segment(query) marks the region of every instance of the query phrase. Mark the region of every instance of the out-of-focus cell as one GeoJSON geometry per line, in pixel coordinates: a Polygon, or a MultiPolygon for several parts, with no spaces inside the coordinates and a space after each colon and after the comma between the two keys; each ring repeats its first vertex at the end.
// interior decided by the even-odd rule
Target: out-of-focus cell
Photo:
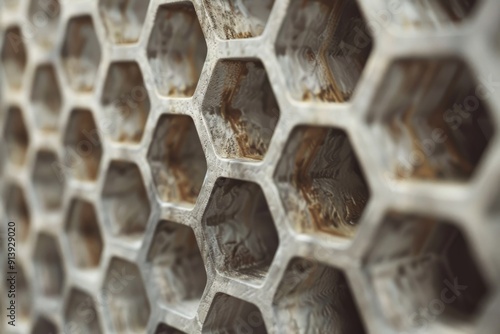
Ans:
{"type": "Polygon", "coordinates": [[[140,36],[149,5],[150,0],[100,0],[99,5],[100,14],[106,28],[109,39],[114,43],[119,44],[127,44],[137,42],[140,36]]]}
{"type": "Polygon", "coordinates": [[[203,114],[211,134],[212,138],[219,155],[228,158],[244,158],[262,160],[268,148],[280,115],[279,107],[268,79],[266,71],[262,63],[256,60],[220,60],[217,65],[210,82],[208,91],[203,104],[203,114]]]}
{"type": "Polygon", "coordinates": [[[58,34],[58,27],[61,9],[60,0],[31,0],[28,13],[28,20],[31,25],[31,31],[38,42],[47,49],[49,49],[54,46],[55,39],[58,34]]]}
{"type": "Polygon", "coordinates": [[[54,153],[50,151],[43,150],[38,152],[36,156],[34,169],[32,178],[36,196],[39,204],[46,210],[50,211],[60,209],[65,183],[65,168],[54,153]]]}
{"type": "Polygon", "coordinates": [[[163,323],[161,323],[156,329],[155,334],[186,334],[186,333],[175,328],[167,325],[163,323]]]}
{"type": "Polygon", "coordinates": [[[101,49],[94,27],[91,16],[79,16],[70,20],[65,31],[65,37],[61,55],[64,70],[69,84],[75,91],[84,92],[89,92],[93,90],[101,57],[101,49]]]}
{"type": "Polygon", "coordinates": [[[55,131],[58,129],[60,110],[61,112],[62,100],[59,85],[54,67],[49,64],[45,64],[38,67],[36,70],[31,92],[31,101],[34,117],[38,127],[48,131],[55,131]]]}
{"type": "Polygon", "coordinates": [[[4,207],[8,220],[15,223],[16,237],[20,242],[26,241],[29,233],[31,214],[30,216],[30,211],[24,192],[20,186],[14,183],[10,183],[5,186],[4,195],[4,207]]]}
{"type": "Polygon", "coordinates": [[[5,31],[1,56],[2,66],[6,76],[7,82],[12,89],[20,89],[21,87],[27,62],[28,55],[24,43],[24,37],[22,34],[21,29],[17,26],[10,26],[5,31]]]}
{"type": "Polygon", "coordinates": [[[44,317],[38,317],[36,321],[31,332],[31,334],[56,334],[59,332],[57,326],[50,320],[44,317]]]}
{"type": "Polygon", "coordinates": [[[38,235],[35,243],[34,252],[34,259],[35,275],[36,279],[35,282],[37,290],[43,295],[47,297],[60,297],[62,293],[64,284],[65,276],[59,243],[55,237],[44,233],[38,235]]]}
{"type": "Polygon", "coordinates": [[[5,127],[3,135],[5,142],[6,151],[9,161],[16,165],[23,166],[25,161],[29,143],[29,136],[21,110],[17,107],[12,107],[8,109],[5,123],[5,127]]]}
{"type": "Polygon", "coordinates": [[[196,88],[205,60],[207,52],[207,46],[193,5],[189,2],[179,2],[179,3],[163,5],[158,9],[147,49],[147,55],[152,68],[159,93],[166,96],[175,97],[188,97],[192,96],[196,88]]]}
{"type": "MultiPolygon", "coordinates": [[[[99,322],[99,316],[95,305],[94,299],[87,293],[75,288],[72,288],[65,306],[64,313],[65,333],[85,334],[89,333],[101,334],[102,332],[99,322]]],[[[53,333],[45,333],[49,334],[53,333]]]]}
{"type": "Polygon", "coordinates": [[[212,24],[220,39],[230,39],[249,38],[258,36],[262,34],[264,30],[274,4],[274,0],[203,0],[204,5],[210,17],[212,24]]]}
{"type": "Polygon", "coordinates": [[[186,205],[190,207],[195,204],[203,183],[207,169],[205,157],[193,120],[189,116],[179,115],[165,115],[160,118],[154,134],[153,141],[148,154],[148,158],[154,180],[160,196],[163,201],[186,205]]]}

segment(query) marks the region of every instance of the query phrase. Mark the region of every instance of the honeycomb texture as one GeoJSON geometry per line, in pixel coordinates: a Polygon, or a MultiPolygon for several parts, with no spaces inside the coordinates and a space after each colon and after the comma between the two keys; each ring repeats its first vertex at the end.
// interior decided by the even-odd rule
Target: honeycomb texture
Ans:
{"type": "Polygon", "coordinates": [[[0,333],[38,334],[75,333],[216,333],[335,334],[392,333],[499,334],[500,328],[500,253],[496,245],[500,236],[500,69],[500,1],[493,0],[0,0],[0,245],[1,275],[5,275],[7,221],[16,222],[17,310],[16,328],[6,324],[8,281],[2,276],[0,333]]]}

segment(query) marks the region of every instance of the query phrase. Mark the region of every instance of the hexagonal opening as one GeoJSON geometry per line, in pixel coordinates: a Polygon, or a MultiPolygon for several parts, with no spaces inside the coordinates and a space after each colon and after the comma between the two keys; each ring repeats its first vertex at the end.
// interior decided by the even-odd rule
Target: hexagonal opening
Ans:
{"type": "Polygon", "coordinates": [[[54,67],[50,64],[46,64],[37,67],[31,91],[31,99],[34,117],[38,127],[48,131],[56,131],[59,123],[59,117],[62,105],[62,100],[59,85],[54,67]]]}
{"type": "Polygon", "coordinates": [[[17,165],[23,165],[25,161],[29,143],[29,136],[23,117],[21,110],[17,107],[10,107],[7,112],[5,123],[4,136],[8,157],[11,162],[17,165]]]}
{"type": "Polygon", "coordinates": [[[190,97],[194,94],[205,60],[207,52],[207,46],[194,8],[191,2],[181,2],[160,6],[157,12],[154,25],[147,48],[147,55],[155,77],[156,84],[160,94],[172,97],[190,97]]]}
{"type": "Polygon", "coordinates": [[[130,262],[114,257],[111,261],[106,274],[105,282],[103,288],[103,298],[104,304],[108,309],[110,320],[113,325],[115,332],[122,333],[126,332],[135,333],[146,333],[146,327],[150,313],[150,305],[146,293],[141,275],[136,265],[130,262]]]}
{"type": "Polygon", "coordinates": [[[191,316],[196,313],[202,295],[206,284],[207,278],[203,260],[194,234],[191,228],[180,224],[168,221],[162,221],[157,228],[150,248],[148,254],[147,260],[152,270],[152,275],[161,295],[167,304],[177,310],[191,316]]]}
{"type": "Polygon", "coordinates": [[[108,37],[113,43],[120,44],[136,43],[139,39],[147,12],[150,0],[100,0],[99,5],[99,11],[107,32],[108,37]]]}
{"type": "Polygon", "coordinates": [[[32,334],[54,334],[58,333],[58,329],[56,325],[50,320],[44,317],[38,317],[36,321],[31,333],[32,334]]]}
{"type": "Polygon", "coordinates": [[[274,0],[262,0],[258,1],[252,0],[203,0],[204,7],[208,10],[208,14],[212,24],[219,38],[224,39],[235,39],[256,37],[262,34],[264,30],[274,4],[274,0]]]}
{"type": "Polygon", "coordinates": [[[65,150],[64,151],[64,162],[70,162],[71,168],[68,168],[68,172],[74,177],[83,181],[94,181],[97,177],[102,154],[102,146],[98,129],[96,127],[91,111],[83,109],[76,109],[72,111],[66,131],[64,139],[65,150]]]}
{"type": "Polygon", "coordinates": [[[260,310],[253,304],[229,295],[221,293],[217,293],[212,302],[202,329],[202,333],[257,333],[266,334],[267,332],[260,310]]]}
{"type": "Polygon", "coordinates": [[[372,48],[372,39],[356,1],[346,0],[331,1],[319,0],[292,0],[289,5],[285,20],[281,29],[275,46],[279,62],[287,78],[288,87],[293,98],[300,100],[306,100],[332,102],[345,102],[350,99],[367,61],[372,48]]]}
{"type": "Polygon", "coordinates": [[[186,333],[175,328],[167,325],[163,323],[162,323],[158,325],[156,329],[155,334],[186,334],[186,333]]]}
{"type": "Polygon", "coordinates": [[[366,259],[369,277],[374,287],[375,294],[384,315],[390,324],[401,331],[419,328],[424,325],[429,326],[437,322],[446,322],[451,319],[455,325],[472,320],[488,293],[488,288],[481,274],[464,235],[458,228],[449,222],[438,219],[423,216],[390,212],[386,216],[366,259]]]}
{"type": "Polygon", "coordinates": [[[278,248],[279,240],[272,216],[265,197],[259,185],[251,182],[225,178],[219,178],[216,182],[202,220],[208,240],[214,240],[208,246],[213,261],[219,272],[235,277],[258,282],[264,278],[278,248]]]}
{"type": "MultiPolygon", "coordinates": [[[[393,9],[390,16],[394,24],[406,29],[410,28],[425,29],[438,29],[450,25],[460,24],[467,19],[473,14],[481,1],[479,0],[465,0],[455,1],[439,0],[435,1],[417,0],[402,0],[394,11],[393,9]]],[[[390,0],[385,0],[387,6],[391,6],[390,0]]]]}
{"type": "Polygon", "coordinates": [[[55,210],[59,209],[62,203],[63,194],[65,183],[64,173],[60,171],[62,165],[58,160],[56,154],[50,151],[41,150],[37,153],[35,163],[33,174],[33,182],[35,193],[39,204],[46,210],[55,210]]]}
{"type": "Polygon", "coordinates": [[[44,233],[39,234],[35,244],[34,253],[34,261],[35,273],[37,278],[35,282],[37,290],[46,297],[59,297],[61,294],[63,289],[65,278],[63,263],[61,257],[61,253],[58,241],[55,237],[44,233]]]}
{"type": "MultiPolygon", "coordinates": [[[[22,265],[16,261],[15,270],[17,273],[15,281],[9,281],[9,274],[6,275],[5,284],[5,295],[15,293],[16,309],[16,318],[17,322],[26,322],[30,321],[30,317],[31,313],[33,296],[32,294],[22,265]]],[[[11,310],[7,310],[7,314],[9,314],[11,310]]]]}
{"type": "Polygon", "coordinates": [[[273,307],[275,316],[282,331],[292,333],[308,333],[312,327],[316,333],[350,333],[357,334],[366,333],[366,331],[347,278],[341,270],[302,258],[294,258],[288,265],[273,300],[273,307]]]}
{"type": "Polygon", "coordinates": [[[40,44],[46,48],[51,48],[55,41],[55,36],[57,36],[57,32],[61,8],[59,0],[31,0],[28,15],[28,19],[32,25],[32,29],[30,32],[34,33],[34,37],[40,44]]]}
{"type": "Polygon", "coordinates": [[[259,60],[222,60],[218,62],[210,82],[209,88],[203,104],[203,113],[209,129],[218,154],[227,158],[244,158],[261,160],[267,151],[280,115],[280,110],[263,65],[259,60]]]}
{"type": "Polygon", "coordinates": [[[79,16],[71,19],[67,25],[64,43],[61,54],[63,66],[69,84],[74,90],[82,92],[89,92],[93,90],[101,57],[101,52],[100,45],[94,27],[91,16],[79,16]]]}
{"type": "Polygon", "coordinates": [[[16,231],[16,235],[19,239],[17,240],[24,242],[27,238],[29,233],[30,223],[30,211],[24,195],[24,191],[22,189],[18,184],[10,183],[5,186],[4,195],[4,204],[5,211],[9,220],[15,223],[16,231]]]}
{"type": "Polygon", "coordinates": [[[320,236],[327,236],[332,237],[341,242],[352,239],[356,233],[358,224],[370,196],[370,191],[355,152],[346,133],[339,129],[322,127],[300,126],[293,130],[284,150],[274,175],[283,204],[289,216],[294,228],[303,233],[314,233],[320,236]]]}
{"type": "Polygon", "coordinates": [[[98,334],[102,333],[101,327],[99,323],[99,317],[94,300],[90,295],[80,289],[72,288],[67,301],[64,313],[64,325],[65,333],[94,333],[98,334]]]}
{"type": "Polygon", "coordinates": [[[7,81],[11,88],[16,89],[20,89],[22,84],[23,77],[27,62],[27,52],[23,40],[23,36],[20,28],[16,26],[13,26],[6,29],[3,41],[3,47],[1,53],[1,58],[7,81]]]}
{"type": "Polygon", "coordinates": [[[66,220],[66,231],[73,261],[77,267],[86,269],[96,267],[99,265],[101,254],[103,247],[103,243],[97,218],[94,207],[90,202],[79,199],[74,199],[71,203],[69,211],[66,220]]]}
{"type": "Polygon", "coordinates": [[[114,141],[130,143],[138,143],[141,139],[150,109],[150,100],[145,86],[140,68],[135,62],[116,62],[111,64],[107,74],[101,102],[103,106],[103,113],[106,118],[104,130],[114,141]]]}
{"type": "Polygon", "coordinates": [[[451,58],[444,59],[401,59],[392,64],[375,99],[368,121],[378,133],[382,133],[386,137],[383,146],[389,153],[388,166],[396,179],[440,180],[445,181],[465,181],[472,176],[494,133],[493,124],[484,99],[491,93],[485,85],[475,85],[475,78],[462,60],[451,58]]]}
{"type": "Polygon", "coordinates": [[[107,213],[111,219],[112,227],[112,231],[115,235],[135,237],[140,237],[145,230],[150,212],[150,206],[149,202],[141,174],[137,166],[133,163],[121,161],[112,161],[107,172],[102,197],[102,202],[107,213]]]}
{"type": "Polygon", "coordinates": [[[195,204],[204,181],[207,168],[206,160],[196,128],[191,117],[182,115],[163,115],[160,119],[156,128],[151,146],[148,155],[148,159],[152,172],[153,177],[161,199],[164,201],[184,205],[191,207],[195,204]]]}

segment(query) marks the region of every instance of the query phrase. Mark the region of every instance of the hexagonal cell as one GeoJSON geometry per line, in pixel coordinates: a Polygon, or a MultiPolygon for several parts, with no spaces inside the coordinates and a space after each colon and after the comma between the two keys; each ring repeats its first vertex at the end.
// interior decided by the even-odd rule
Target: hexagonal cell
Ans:
{"type": "Polygon", "coordinates": [[[346,133],[339,129],[322,127],[300,126],[293,130],[284,150],[274,175],[283,204],[290,217],[290,221],[297,230],[304,233],[315,233],[319,236],[326,236],[335,237],[340,241],[350,240],[357,230],[357,226],[370,196],[370,191],[365,179],[354,150],[346,133]]]}
{"type": "Polygon", "coordinates": [[[196,88],[207,53],[207,46],[194,8],[190,1],[160,6],[157,12],[154,27],[150,37],[147,49],[147,55],[155,76],[156,84],[160,94],[173,97],[188,97],[192,96],[196,88]]]}
{"type": "Polygon", "coordinates": [[[82,92],[88,92],[93,90],[101,57],[101,52],[100,45],[94,27],[91,16],[79,16],[71,19],[65,31],[66,33],[64,43],[61,54],[63,65],[69,84],[74,90],[82,92]]]}
{"type": "Polygon", "coordinates": [[[85,181],[92,181],[96,179],[99,169],[102,153],[102,146],[98,129],[96,127],[91,111],[83,109],[76,109],[72,111],[66,131],[64,139],[65,150],[64,151],[65,157],[63,161],[70,162],[71,167],[67,171],[75,178],[85,181]]]}
{"type": "Polygon", "coordinates": [[[99,322],[99,317],[94,300],[90,295],[76,288],[71,289],[64,313],[65,333],[93,333],[100,334],[102,331],[99,322]]]}
{"type": "Polygon", "coordinates": [[[9,161],[17,165],[22,165],[24,164],[29,143],[29,136],[23,117],[21,110],[17,107],[10,107],[7,112],[5,123],[4,135],[5,144],[9,161]]]}
{"type": "Polygon", "coordinates": [[[161,323],[156,329],[155,334],[186,334],[186,333],[175,328],[167,325],[163,323],[161,323]]]}
{"type": "Polygon", "coordinates": [[[490,94],[488,88],[482,84],[476,85],[475,78],[462,60],[452,58],[443,59],[401,59],[392,64],[372,105],[371,111],[367,120],[377,133],[385,136],[385,141],[381,145],[389,152],[388,166],[396,179],[409,179],[455,181],[465,181],[471,177],[493,135],[494,130],[492,121],[483,98],[490,94]]]}
{"type": "Polygon", "coordinates": [[[62,100],[59,85],[54,67],[50,63],[37,67],[32,87],[31,96],[31,101],[35,120],[38,126],[46,131],[57,130],[59,121],[59,117],[62,105],[62,100]]]}
{"type": "Polygon", "coordinates": [[[99,5],[100,14],[106,28],[109,39],[114,43],[121,44],[134,43],[138,41],[140,36],[149,5],[150,0],[100,0],[99,5]]]}
{"type": "Polygon", "coordinates": [[[27,62],[27,54],[23,39],[24,38],[19,27],[15,26],[7,28],[4,35],[3,46],[1,53],[1,58],[7,81],[11,88],[16,89],[20,89],[22,84],[23,77],[27,62]]]}
{"type": "Polygon", "coordinates": [[[262,34],[264,30],[274,4],[274,0],[261,0],[257,1],[253,0],[203,0],[204,5],[207,10],[214,28],[218,36],[222,39],[230,39],[249,38],[258,36],[262,34]]]}
{"type": "Polygon", "coordinates": [[[140,68],[135,62],[115,62],[110,65],[105,83],[101,102],[103,106],[103,113],[106,119],[104,130],[115,141],[130,143],[138,143],[141,139],[150,109],[150,100],[145,86],[140,68]]]}
{"type": "Polygon", "coordinates": [[[189,227],[176,223],[168,221],[162,221],[157,228],[150,248],[148,253],[147,262],[151,265],[153,278],[159,288],[159,292],[168,305],[182,312],[192,315],[196,312],[198,306],[206,284],[207,278],[203,260],[201,256],[193,230],[189,227]]]}
{"type": "Polygon", "coordinates": [[[122,333],[128,332],[133,333],[145,333],[150,313],[150,305],[146,293],[141,275],[136,265],[130,262],[115,257],[111,261],[106,274],[105,282],[103,288],[103,299],[105,307],[107,307],[115,332],[122,333]]]}
{"type": "Polygon", "coordinates": [[[47,210],[56,210],[61,206],[62,200],[62,195],[64,188],[64,176],[59,169],[61,165],[55,153],[51,151],[42,150],[37,153],[33,173],[33,184],[35,189],[35,193],[40,204],[47,210]]]}
{"type": "Polygon", "coordinates": [[[253,304],[229,295],[221,293],[217,293],[212,302],[202,329],[202,333],[253,333],[266,334],[267,332],[260,310],[253,304]]]}
{"type": "Polygon", "coordinates": [[[404,0],[399,2],[396,7],[390,0],[385,0],[387,8],[392,8],[390,17],[395,24],[405,29],[411,28],[424,29],[437,29],[442,28],[448,25],[455,25],[461,23],[467,19],[473,14],[481,1],[479,0],[463,0],[455,1],[439,0],[435,1],[417,0],[404,0]]]}
{"type": "Polygon", "coordinates": [[[119,161],[112,161],[107,172],[102,197],[102,202],[111,220],[113,230],[112,232],[116,235],[135,237],[140,237],[144,231],[150,214],[150,205],[144,185],[142,177],[138,168],[134,163],[119,161]]]}
{"type": "Polygon", "coordinates": [[[268,79],[266,71],[262,63],[257,60],[221,60],[217,64],[209,85],[209,89],[203,104],[204,116],[219,155],[228,158],[244,158],[261,160],[267,151],[280,115],[279,107],[268,79]]]}
{"type": "Polygon", "coordinates": [[[43,233],[39,234],[35,244],[34,253],[35,274],[37,278],[35,286],[40,293],[48,297],[59,297],[61,294],[63,289],[65,277],[59,244],[56,238],[50,235],[43,233]]]}
{"type": "Polygon", "coordinates": [[[29,233],[30,221],[30,211],[24,195],[23,191],[19,185],[12,183],[6,185],[4,192],[4,204],[5,212],[7,216],[10,221],[15,222],[16,226],[16,235],[19,241],[26,241],[29,233]]]}
{"type": "Polygon", "coordinates": [[[285,21],[281,29],[275,46],[279,62],[287,78],[287,83],[293,98],[300,100],[307,100],[331,102],[345,102],[349,100],[361,75],[372,48],[372,38],[355,1],[347,0],[332,1],[318,0],[292,0],[288,9],[285,21]]]}
{"type": "Polygon", "coordinates": [[[58,160],[56,154],[50,151],[41,150],[37,153],[35,163],[33,174],[33,182],[35,193],[39,202],[45,210],[56,210],[60,208],[65,184],[64,172],[64,167],[58,160]]]}
{"type": "Polygon", "coordinates": [[[279,239],[266,199],[259,185],[251,182],[225,178],[219,178],[216,182],[202,220],[208,239],[213,241],[208,245],[212,259],[219,271],[237,278],[243,278],[252,280],[261,279],[265,276],[278,247],[279,239]]]}
{"type": "Polygon", "coordinates": [[[182,115],[163,115],[160,119],[156,128],[153,141],[148,154],[148,159],[156,186],[162,200],[188,206],[192,206],[195,204],[203,183],[207,169],[207,165],[205,157],[196,128],[191,117],[182,115]]]}
{"type": "Polygon", "coordinates": [[[36,321],[34,326],[31,332],[31,334],[55,334],[59,333],[57,326],[50,320],[44,317],[38,317],[36,321]]]}
{"type": "Polygon", "coordinates": [[[451,319],[456,326],[472,319],[488,294],[488,289],[464,236],[460,230],[449,222],[438,219],[416,215],[407,215],[391,212],[385,218],[366,259],[368,273],[381,309],[388,322],[400,331],[419,329],[424,325],[428,328],[437,322],[447,323],[451,319]]]}
{"type": "Polygon", "coordinates": [[[74,199],[71,203],[69,211],[66,220],[66,231],[73,261],[77,267],[84,268],[90,268],[99,266],[101,254],[103,247],[103,243],[97,218],[94,207],[90,202],[79,199],[74,199]]]}
{"type": "Polygon", "coordinates": [[[294,258],[288,265],[284,275],[273,300],[273,308],[278,324],[283,332],[296,333],[309,333],[312,328],[315,333],[348,333],[357,334],[366,333],[363,322],[348,282],[343,272],[338,269],[322,264],[299,258],[294,258]]]}
{"type": "Polygon", "coordinates": [[[51,48],[55,41],[54,39],[57,34],[59,20],[61,8],[59,0],[32,0],[29,7],[28,18],[32,26],[32,32],[37,41],[43,46],[47,48],[51,48]]]}
{"type": "MultiPolygon", "coordinates": [[[[6,297],[13,293],[15,294],[16,308],[16,318],[17,322],[28,322],[30,318],[33,297],[22,265],[16,261],[16,270],[17,274],[15,280],[9,280],[9,274],[6,275],[5,284],[5,293],[6,297]]],[[[11,311],[6,311],[9,313],[11,311]]]]}

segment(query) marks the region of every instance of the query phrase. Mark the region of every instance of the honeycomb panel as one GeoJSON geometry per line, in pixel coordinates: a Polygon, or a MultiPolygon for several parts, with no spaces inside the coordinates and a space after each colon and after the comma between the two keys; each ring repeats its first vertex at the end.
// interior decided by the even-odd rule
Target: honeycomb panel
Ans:
{"type": "Polygon", "coordinates": [[[64,191],[65,179],[64,170],[61,170],[62,163],[58,159],[55,153],[47,150],[42,150],[37,153],[35,163],[32,180],[33,180],[34,189],[39,205],[48,211],[53,211],[59,209],[62,203],[62,196],[64,191]]]}
{"type": "Polygon", "coordinates": [[[149,3],[149,0],[99,0],[99,11],[106,28],[108,36],[113,43],[121,44],[134,43],[138,41],[147,12],[149,3]]]}
{"type": "Polygon", "coordinates": [[[18,26],[12,26],[5,31],[3,38],[4,39],[1,54],[2,65],[8,84],[14,89],[20,89],[22,84],[24,73],[28,59],[27,51],[23,39],[22,32],[18,26]]]}
{"type": "Polygon", "coordinates": [[[211,79],[209,91],[206,96],[203,106],[204,115],[219,155],[228,158],[244,158],[261,160],[267,151],[279,117],[279,107],[269,82],[265,69],[260,61],[252,60],[243,61],[223,60],[217,64],[214,74],[211,79]]]}
{"type": "Polygon", "coordinates": [[[9,161],[17,165],[22,165],[24,164],[29,143],[29,135],[21,110],[17,107],[12,107],[8,109],[5,123],[5,127],[3,136],[5,141],[9,161]]]}
{"type": "Polygon", "coordinates": [[[65,277],[64,269],[62,261],[60,248],[57,241],[54,236],[43,233],[38,235],[35,244],[34,256],[33,257],[37,281],[35,282],[37,291],[47,297],[60,297],[63,289],[65,277]]]}
{"type": "Polygon", "coordinates": [[[37,125],[41,128],[48,131],[57,130],[60,112],[61,112],[62,100],[59,86],[54,67],[49,64],[45,64],[36,68],[35,77],[33,83],[31,94],[31,99],[33,111],[37,125]]]}
{"type": "Polygon", "coordinates": [[[102,332],[99,322],[99,318],[94,301],[89,294],[78,289],[73,289],[70,291],[65,310],[65,323],[64,327],[66,332],[73,333],[92,333],[101,334],[102,332]]]}
{"type": "Polygon", "coordinates": [[[148,158],[152,173],[160,196],[163,201],[176,203],[187,206],[191,206],[195,204],[203,183],[207,169],[205,157],[195,126],[192,120],[189,116],[179,115],[164,115],[159,121],[154,134],[154,138],[148,154],[148,158]]]}
{"type": "Polygon", "coordinates": [[[196,88],[207,53],[207,46],[193,6],[190,2],[179,2],[179,3],[164,5],[159,8],[155,18],[154,26],[147,47],[147,56],[153,72],[159,74],[154,77],[160,95],[175,97],[188,97],[192,96],[196,88]]]}

